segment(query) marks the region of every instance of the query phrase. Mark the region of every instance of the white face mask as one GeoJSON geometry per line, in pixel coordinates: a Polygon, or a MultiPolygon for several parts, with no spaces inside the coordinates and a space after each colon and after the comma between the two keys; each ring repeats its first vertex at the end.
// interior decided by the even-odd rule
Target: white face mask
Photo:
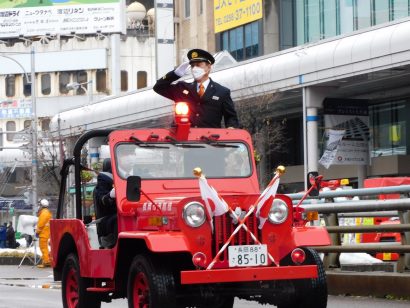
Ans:
{"type": "Polygon", "coordinates": [[[202,78],[205,74],[205,70],[202,68],[196,66],[191,69],[191,71],[193,76],[195,80],[198,80],[202,78]]]}

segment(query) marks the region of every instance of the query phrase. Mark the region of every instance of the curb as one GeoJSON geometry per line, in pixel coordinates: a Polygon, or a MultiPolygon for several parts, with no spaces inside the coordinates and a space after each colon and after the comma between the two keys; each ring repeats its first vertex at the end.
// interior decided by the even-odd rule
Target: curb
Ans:
{"type": "MultiPolygon", "coordinates": [[[[19,265],[24,255],[21,255],[21,257],[11,256],[1,256],[0,254],[0,265],[19,265]]],[[[23,262],[22,265],[33,265],[33,263],[26,255],[26,257],[23,262]]]]}

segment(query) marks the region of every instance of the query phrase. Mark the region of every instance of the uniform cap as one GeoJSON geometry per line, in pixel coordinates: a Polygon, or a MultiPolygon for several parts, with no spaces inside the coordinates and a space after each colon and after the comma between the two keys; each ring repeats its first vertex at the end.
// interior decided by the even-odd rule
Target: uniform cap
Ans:
{"type": "Polygon", "coordinates": [[[213,56],[208,52],[204,50],[200,49],[191,49],[187,54],[188,59],[190,64],[196,62],[207,62],[211,64],[214,64],[215,60],[213,56]]]}
{"type": "Polygon", "coordinates": [[[43,207],[48,207],[49,205],[49,204],[48,200],[44,199],[41,199],[40,201],[40,205],[43,207]]]}

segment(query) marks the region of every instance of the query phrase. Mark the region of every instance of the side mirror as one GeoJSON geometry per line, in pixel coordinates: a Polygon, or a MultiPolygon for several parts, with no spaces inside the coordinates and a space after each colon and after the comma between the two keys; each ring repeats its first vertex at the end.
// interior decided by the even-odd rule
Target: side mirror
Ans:
{"type": "Polygon", "coordinates": [[[307,175],[307,184],[308,192],[310,189],[309,196],[319,196],[319,192],[321,187],[320,184],[322,177],[323,176],[319,176],[318,172],[309,172],[307,175]],[[314,186],[312,189],[310,188],[313,186],[314,186]]]}
{"type": "Polygon", "coordinates": [[[127,179],[126,196],[128,201],[139,201],[141,196],[141,177],[139,176],[129,176],[127,179]]]}

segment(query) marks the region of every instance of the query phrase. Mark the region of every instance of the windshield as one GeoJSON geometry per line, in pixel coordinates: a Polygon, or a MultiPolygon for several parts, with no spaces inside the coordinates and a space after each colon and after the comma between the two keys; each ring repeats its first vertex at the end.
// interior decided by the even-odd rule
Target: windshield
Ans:
{"type": "Polygon", "coordinates": [[[180,143],[176,144],[168,143],[149,143],[137,144],[123,143],[116,146],[115,153],[115,157],[117,172],[121,178],[125,179],[131,175],[137,175],[144,179],[175,178],[193,178],[193,168],[200,167],[207,178],[243,177],[247,177],[251,175],[251,162],[249,154],[249,150],[246,144],[237,142],[230,142],[228,143],[216,143],[212,144],[198,143],[180,143]]]}

